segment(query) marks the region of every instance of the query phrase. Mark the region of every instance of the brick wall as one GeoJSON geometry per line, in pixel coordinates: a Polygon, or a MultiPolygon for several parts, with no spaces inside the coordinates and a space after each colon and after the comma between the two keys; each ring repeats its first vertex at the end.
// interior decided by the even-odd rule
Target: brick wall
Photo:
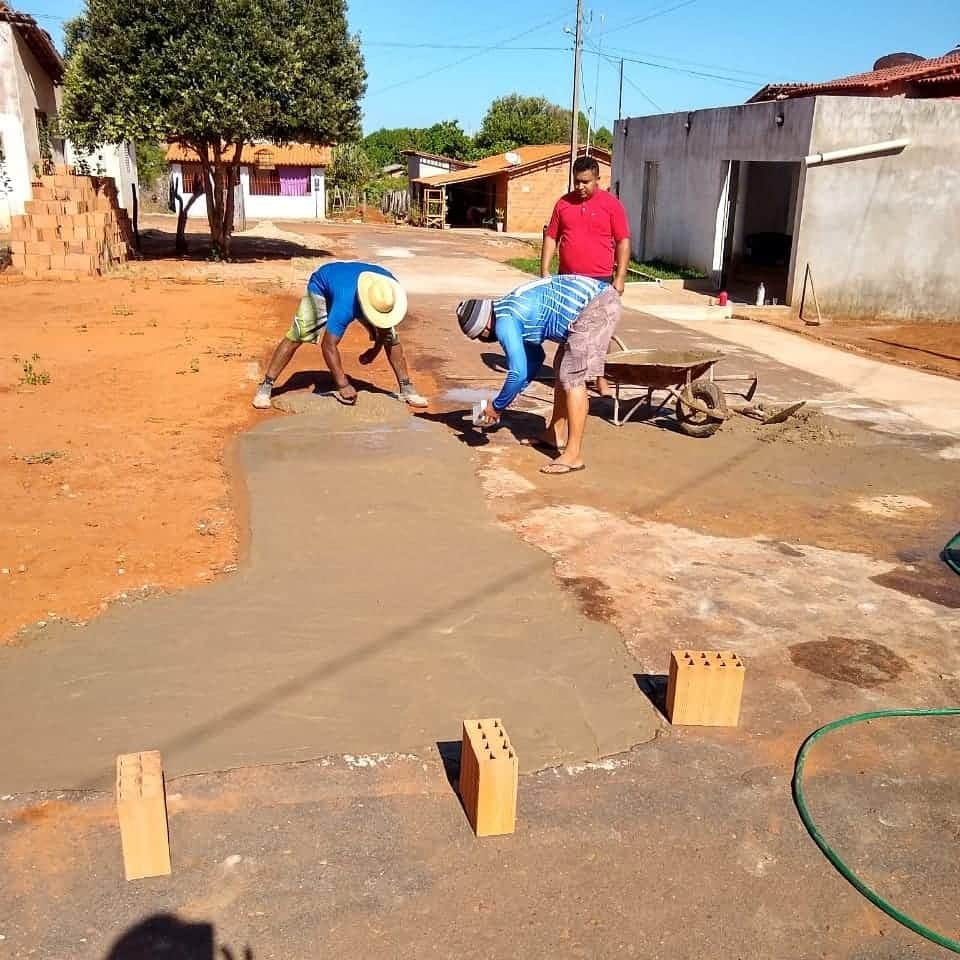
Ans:
{"type": "MultiPolygon", "coordinates": [[[[507,218],[505,229],[509,232],[530,233],[539,233],[548,222],[555,202],[567,192],[569,161],[565,158],[545,164],[530,171],[518,174],[510,179],[508,184],[506,214],[507,218]]],[[[603,189],[609,189],[611,172],[608,164],[600,162],[600,184],[603,189]]]]}
{"type": "Polygon", "coordinates": [[[13,267],[30,278],[60,280],[99,275],[126,260],[132,231],[126,212],[119,205],[113,179],[70,175],[63,172],[53,176],[44,176],[32,184],[33,199],[25,204],[26,214],[12,217],[10,245],[13,267]]]}

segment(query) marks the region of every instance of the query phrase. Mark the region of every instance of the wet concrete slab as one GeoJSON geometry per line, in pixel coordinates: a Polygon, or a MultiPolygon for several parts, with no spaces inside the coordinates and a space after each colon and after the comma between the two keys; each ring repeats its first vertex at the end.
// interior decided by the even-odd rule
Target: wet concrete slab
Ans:
{"type": "Polygon", "coordinates": [[[0,793],[90,786],[109,782],[117,752],[160,748],[170,775],[308,758],[332,752],[422,751],[439,740],[456,739],[464,716],[502,716],[526,769],[610,754],[651,738],[660,724],[655,711],[635,687],[632,662],[613,627],[587,619],[553,576],[551,559],[497,524],[463,448],[442,426],[417,419],[390,397],[362,394],[356,409],[329,401],[317,413],[272,420],[240,438],[237,455],[250,502],[249,556],[235,575],[210,586],[115,609],[83,628],[56,623],[23,647],[0,649],[0,793]]]}

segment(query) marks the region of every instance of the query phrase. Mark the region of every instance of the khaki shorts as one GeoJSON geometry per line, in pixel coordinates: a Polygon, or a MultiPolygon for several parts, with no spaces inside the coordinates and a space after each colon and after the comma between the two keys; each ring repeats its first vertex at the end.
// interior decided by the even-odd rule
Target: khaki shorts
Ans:
{"type": "MultiPolygon", "coordinates": [[[[328,318],[326,301],[323,296],[309,292],[303,296],[289,329],[285,336],[291,342],[316,344],[323,334],[328,318]]],[[[396,345],[400,341],[395,327],[385,330],[379,330],[362,317],[357,318],[367,331],[372,341],[385,334],[386,345],[396,345]]]]}
{"type": "Polygon", "coordinates": [[[588,303],[570,326],[558,372],[559,383],[566,389],[584,385],[587,380],[603,376],[608,345],[620,318],[621,308],[621,298],[613,287],[609,287],[588,303]]]}

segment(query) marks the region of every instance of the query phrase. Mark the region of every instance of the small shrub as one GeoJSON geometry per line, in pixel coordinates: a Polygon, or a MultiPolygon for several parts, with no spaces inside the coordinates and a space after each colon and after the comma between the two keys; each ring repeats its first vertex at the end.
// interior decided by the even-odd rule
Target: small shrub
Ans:
{"type": "Polygon", "coordinates": [[[23,363],[23,375],[21,379],[21,384],[34,385],[45,385],[50,383],[51,379],[48,372],[39,368],[40,358],[38,354],[34,353],[31,359],[23,363]]]}

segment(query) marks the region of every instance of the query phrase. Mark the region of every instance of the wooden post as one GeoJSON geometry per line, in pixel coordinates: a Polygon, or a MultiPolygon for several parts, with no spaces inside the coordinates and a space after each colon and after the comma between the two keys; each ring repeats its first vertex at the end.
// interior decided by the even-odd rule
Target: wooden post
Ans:
{"type": "Polygon", "coordinates": [[[671,653],[666,704],[668,717],[673,725],[738,726],[745,670],[741,659],[734,652],[708,651],[680,651],[671,653]]]}
{"type": "Polygon", "coordinates": [[[463,721],[463,732],[459,788],[466,812],[477,837],[512,834],[515,828],[518,780],[518,759],[500,719],[473,719],[463,721]]]}
{"type": "Polygon", "coordinates": [[[125,873],[127,881],[148,877],[169,875],[171,870],[164,780],[161,757],[157,750],[121,755],[117,758],[116,799],[121,836],[125,873]]]}

